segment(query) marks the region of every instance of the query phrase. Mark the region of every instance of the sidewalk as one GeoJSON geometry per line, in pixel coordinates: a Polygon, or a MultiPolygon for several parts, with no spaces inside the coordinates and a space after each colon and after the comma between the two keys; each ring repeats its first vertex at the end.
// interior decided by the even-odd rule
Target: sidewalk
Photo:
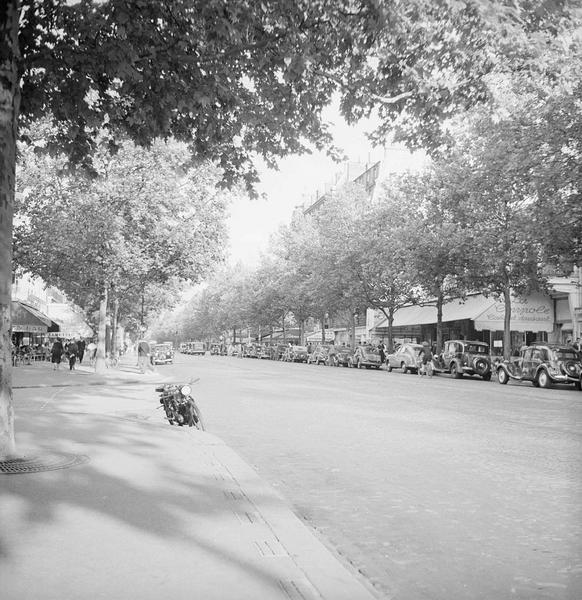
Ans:
{"type": "Polygon", "coordinates": [[[47,362],[13,369],[17,449],[32,464],[35,456],[42,466],[61,466],[66,461],[80,463],[64,468],[0,476],[0,595],[3,600],[138,600],[184,599],[217,600],[372,600],[375,596],[346,569],[293,513],[285,501],[235,453],[211,433],[168,425],[156,404],[155,384],[161,380],[159,373],[140,374],[131,363],[98,376],[84,366],[73,372],[55,372],[47,362]]]}

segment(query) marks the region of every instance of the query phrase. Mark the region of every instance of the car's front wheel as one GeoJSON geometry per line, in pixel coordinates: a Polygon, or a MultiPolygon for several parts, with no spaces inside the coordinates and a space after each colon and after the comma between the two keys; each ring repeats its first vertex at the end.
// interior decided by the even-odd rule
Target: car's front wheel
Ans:
{"type": "Polygon", "coordinates": [[[551,385],[551,380],[546,370],[545,369],[541,369],[537,376],[537,381],[540,387],[548,389],[551,385]]]}
{"type": "Polygon", "coordinates": [[[405,374],[409,372],[409,369],[405,362],[402,362],[401,364],[401,368],[404,375],[405,374]]]}
{"type": "Polygon", "coordinates": [[[393,368],[390,363],[387,363],[387,367],[386,367],[388,372],[392,372],[393,368]]]}
{"type": "Polygon", "coordinates": [[[506,369],[500,368],[497,373],[498,381],[499,383],[503,385],[507,384],[509,380],[509,376],[505,370],[506,369]]]}

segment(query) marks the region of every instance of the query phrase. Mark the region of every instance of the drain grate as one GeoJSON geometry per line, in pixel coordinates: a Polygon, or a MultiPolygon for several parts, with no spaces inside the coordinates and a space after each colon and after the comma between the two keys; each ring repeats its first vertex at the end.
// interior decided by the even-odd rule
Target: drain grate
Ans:
{"type": "Polygon", "coordinates": [[[0,460],[0,474],[20,474],[35,473],[63,469],[87,463],[89,459],[86,455],[60,454],[47,454],[42,456],[26,457],[20,457],[3,460],[0,460]]]}

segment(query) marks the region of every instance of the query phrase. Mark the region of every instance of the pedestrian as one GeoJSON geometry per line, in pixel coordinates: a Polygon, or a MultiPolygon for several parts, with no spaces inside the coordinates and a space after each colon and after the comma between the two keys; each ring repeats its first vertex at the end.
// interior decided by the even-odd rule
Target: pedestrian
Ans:
{"type": "Polygon", "coordinates": [[[77,358],[78,346],[74,338],[68,345],[67,351],[68,355],[69,363],[69,370],[75,370],[75,365],[77,358]]]}
{"type": "Polygon", "coordinates": [[[147,341],[143,340],[138,342],[138,366],[141,372],[145,373],[149,366],[150,345],[147,341]]]}
{"type": "Polygon", "coordinates": [[[386,360],[386,346],[383,341],[382,339],[380,343],[378,346],[378,348],[380,356],[381,363],[383,366],[386,360]]]}
{"type": "Polygon", "coordinates": [[[95,344],[93,340],[91,340],[86,346],[85,350],[88,355],[89,360],[91,365],[92,367],[95,363],[97,349],[97,345],[95,344]]]}
{"type": "Polygon", "coordinates": [[[419,354],[419,366],[417,371],[420,376],[425,375],[432,375],[431,363],[433,356],[432,350],[430,344],[426,341],[422,343],[422,348],[419,354]]]}
{"type": "Polygon", "coordinates": [[[53,370],[58,370],[60,367],[60,365],[64,351],[63,345],[60,339],[58,337],[53,344],[51,348],[51,362],[53,365],[53,370]]]}
{"type": "Polygon", "coordinates": [[[78,360],[79,364],[83,364],[82,363],[84,356],[85,351],[86,343],[84,339],[80,339],[78,343],[77,342],[78,356],[78,360]]]}

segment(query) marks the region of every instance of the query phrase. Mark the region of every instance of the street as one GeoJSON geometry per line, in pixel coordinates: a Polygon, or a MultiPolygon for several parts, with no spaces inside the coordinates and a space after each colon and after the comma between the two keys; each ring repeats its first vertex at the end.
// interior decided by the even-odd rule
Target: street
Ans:
{"type": "Polygon", "coordinates": [[[446,376],[429,378],[403,374],[215,356],[177,356],[175,365],[157,367],[160,374],[178,379],[201,378],[192,390],[205,416],[207,430],[219,436],[256,469],[258,473],[285,497],[296,513],[316,531],[324,543],[374,589],[378,597],[403,600],[498,599],[577,599],[582,597],[582,517],[580,506],[582,487],[582,394],[568,388],[544,390],[525,384],[486,382],[476,379],[453,380],[446,376]]]}

